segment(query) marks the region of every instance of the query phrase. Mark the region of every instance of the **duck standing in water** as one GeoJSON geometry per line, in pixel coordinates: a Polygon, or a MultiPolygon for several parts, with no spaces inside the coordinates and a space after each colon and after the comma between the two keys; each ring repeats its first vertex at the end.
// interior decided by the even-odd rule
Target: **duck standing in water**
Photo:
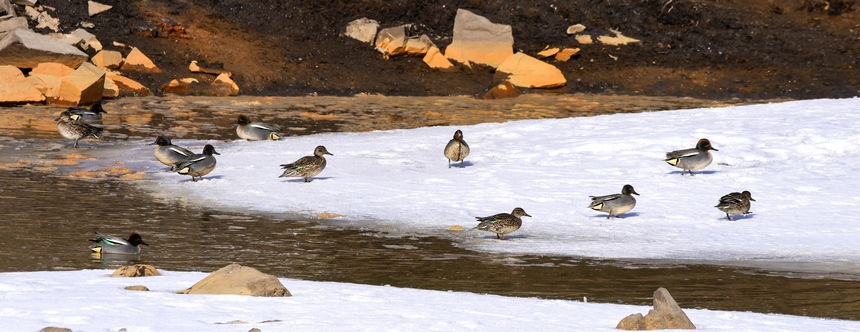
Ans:
{"type": "Polygon", "coordinates": [[[127,239],[95,232],[98,237],[95,239],[88,240],[96,243],[89,247],[93,253],[102,254],[127,254],[132,255],[140,253],[139,245],[150,246],[143,241],[141,236],[137,233],[131,233],[127,239]]]}
{"type": "Polygon", "coordinates": [[[712,162],[713,157],[709,150],[719,151],[711,146],[710,140],[702,137],[697,143],[695,148],[668,152],[664,161],[671,165],[682,169],[682,177],[688,170],[691,176],[693,176],[693,170],[699,170],[704,168],[712,162]]]}
{"type": "Polygon", "coordinates": [[[158,136],[155,142],[149,145],[157,144],[154,154],[158,161],[168,166],[172,166],[179,162],[180,162],[191,157],[195,154],[189,150],[172,144],[171,140],[165,136],[158,136]]]}
{"type": "Polygon", "coordinates": [[[221,155],[214,148],[212,145],[207,144],[204,148],[201,154],[196,154],[173,165],[172,171],[185,175],[190,175],[195,183],[198,176],[202,180],[203,176],[208,174],[216,167],[216,160],[213,154],[221,155]]]}
{"type": "Polygon", "coordinates": [[[751,196],[750,191],[745,191],[741,192],[733,192],[721,197],[718,205],[714,206],[719,210],[725,212],[729,221],[733,220],[729,215],[743,215],[751,213],[749,210],[751,206],[750,201],[756,201],[751,196]]]}
{"type": "Polygon", "coordinates": [[[480,223],[473,229],[477,229],[496,233],[498,239],[505,240],[505,235],[513,232],[519,229],[522,225],[522,221],[521,217],[532,217],[524,211],[524,209],[517,207],[510,213],[501,213],[486,217],[475,217],[480,223]]]}
{"type": "Polygon", "coordinates": [[[277,140],[282,137],[280,133],[281,129],[280,125],[257,122],[251,122],[249,118],[244,115],[240,115],[237,121],[230,124],[237,125],[236,131],[238,136],[243,139],[254,141],[255,140],[277,140]]]}
{"type": "Polygon", "coordinates": [[[304,178],[305,182],[310,182],[310,178],[315,176],[322,172],[325,168],[327,163],[323,155],[331,155],[324,146],[317,146],[314,150],[313,156],[305,156],[292,163],[279,165],[285,170],[280,177],[299,177],[304,178]]]}
{"type": "Polygon", "coordinates": [[[87,123],[101,123],[102,119],[101,113],[108,114],[102,107],[101,103],[97,103],[92,105],[89,109],[85,108],[79,108],[73,107],[67,108],[70,114],[79,116],[81,120],[87,123]]]}
{"type": "Polygon", "coordinates": [[[86,138],[99,138],[103,130],[102,128],[93,126],[82,121],[81,120],[79,115],[70,113],[72,112],[66,110],[61,113],[59,117],[54,120],[58,122],[58,130],[61,135],[66,138],[75,140],[74,148],[78,148],[78,140],[86,138]]]}
{"type": "Polygon", "coordinates": [[[631,194],[639,195],[635,190],[632,185],[627,184],[622,187],[621,194],[615,194],[600,196],[590,196],[592,201],[588,207],[594,210],[608,213],[607,219],[614,215],[617,219],[621,213],[622,214],[628,212],[634,208],[636,204],[636,200],[631,194]]]}
{"type": "Polygon", "coordinates": [[[444,154],[449,162],[449,168],[451,168],[451,161],[457,162],[458,160],[460,163],[460,168],[464,168],[464,159],[470,154],[470,149],[468,145],[463,138],[463,134],[461,130],[457,130],[454,134],[453,138],[448,142],[444,150],[444,154]]]}

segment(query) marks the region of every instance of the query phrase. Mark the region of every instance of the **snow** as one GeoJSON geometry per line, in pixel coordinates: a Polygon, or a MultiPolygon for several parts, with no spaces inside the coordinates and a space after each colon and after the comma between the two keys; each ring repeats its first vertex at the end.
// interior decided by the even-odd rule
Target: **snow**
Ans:
{"type": "MultiPolygon", "coordinates": [[[[198,151],[207,143],[216,146],[218,167],[201,182],[163,170],[144,141],[122,147],[126,166],[152,175],[139,185],[157,196],[223,209],[275,214],[294,213],[310,217],[325,213],[344,215],[331,223],[397,233],[419,233],[451,238],[457,245],[474,250],[514,254],[541,254],[622,259],[691,260],[701,263],[751,265],[860,275],[857,175],[860,159],[860,99],[814,100],[735,107],[482,124],[469,126],[311,135],[264,142],[174,140],[176,144],[198,151]],[[714,163],[692,177],[662,161],[667,151],[691,148],[704,136],[715,146],[714,163]],[[474,230],[475,217],[510,211],[522,206],[534,218],[525,218],[523,227],[501,242],[493,234],[474,230]],[[328,167],[309,184],[298,178],[282,179],[280,165],[310,154],[316,145],[324,145],[334,156],[327,156],[328,167]],[[637,206],[618,220],[588,209],[589,195],[617,194],[625,183],[636,187],[637,206]],[[752,192],[752,214],[729,221],[714,206],[723,194],[745,190],[752,192]],[[464,168],[448,168],[442,150],[456,129],[461,129],[472,151],[464,168]]],[[[472,294],[282,279],[294,298],[262,298],[173,294],[203,278],[204,273],[166,271],[164,276],[141,279],[111,278],[107,270],[5,273],[0,278],[0,321],[13,322],[11,330],[34,330],[51,325],[83,330],[161,331],[166,330],[244,331],[256,326],[264,331],[347,330],[612,330],[620,319],[632,313],[647,313],[648,307],[472,294]],[[135,284],[146,284],[153,292],[124,291],[122,287],[135,284]],[[242,325],[218,324],[239,320],[242,325]]],[[[788,331],[831,330],[860,330],[860,322],[749,313],[685,309],[689,317],[702,330],[788,331]]]]}

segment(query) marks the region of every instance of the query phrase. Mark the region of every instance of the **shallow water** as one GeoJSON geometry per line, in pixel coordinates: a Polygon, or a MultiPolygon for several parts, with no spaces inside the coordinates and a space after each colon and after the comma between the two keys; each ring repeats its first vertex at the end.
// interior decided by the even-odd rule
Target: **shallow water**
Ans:
{"type": "MultiPolygon", "coordinates": [[[[169,115],[169,110],[128,107],[114,115],[127,120],[133,115],[148,120],[122,121],[123,125],[106,123],[112,135],[107,142],[86,142],[81,150],[69,149],[70,143],[59,139],[53,126],[45,126],[37,115],[31,119],[33,130],[8,129],[0,143],[0,242],[0,272],[117,267],[128,262],[122,257],[95,259],[86,250],[93,231],[122,235],[137,230],[150,245],[135,261],[152,264],[160,269],[186,271],[211,271],[232,263],[248,265],[280,277],[519,296],[650,305],[650,294],[658,287],[667,287],[682,307],[748,311],[852,319],[860,319],[860,283],[844,276],[767,271],[760,267],[725,267],[673,262],[629,262],[560,257],[515,256],[463,250],[447,239],[425,236],[394,234],[348,227],[335,221],[308,220],[289,215],[250,215],[192,206],[180,200],[167,201],[143,191],[128,182],[136,180],[125,173],[100,176],[74,171],[85,166],[87,158],[72,156],[115,148],[127,140],[148,137],[166,129],[187,128],[193,122],[195,130],[187,130],[185,137],[231,139],[232,132],[226,128],[226,111],[195,111],[193,117],[169,115]]],[[[322,121],[318,126],[306,125],[302,133],[339,130],[358,126],[322,121]]],[[[35,107],[30,114],[49,114],[57,109],[35,107]]],[[[465,101],[456,101],[464,109],[479,109],[465,101]]],[[[226,102],[206,108],[227,109],[226,102]]],[[[247,112],[270,112],[255,109],[251,102],[247,112]]],[[[171,105],[161,100],[156,105],[171,105]]],[[[280,108],[298,107],[292,104],[280,108]]]]}

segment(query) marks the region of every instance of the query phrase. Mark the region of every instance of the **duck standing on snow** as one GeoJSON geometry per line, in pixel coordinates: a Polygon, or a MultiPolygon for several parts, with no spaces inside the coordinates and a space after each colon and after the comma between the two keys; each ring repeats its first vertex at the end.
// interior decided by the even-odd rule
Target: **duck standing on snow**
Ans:
{"type": "Polygon", "coordinates": [[[172,171],[178,172],[180,174],[192,176],[192,180],[196,182],[196,177],[202,178],[205,175],[209,174],[216,167],[216,160],[213,154],[221,155],[214,148],[212,145],[207,144],[204,148],[201,154],[196,154],[173,165],[172,171]]]}
{"type": "Polygon", "coordinates": [[[314,156],[305,156],[292,163],[279,165],[285,170],[280,177],[299,177],[304,178],[305,182],[310,182],[310,178],[314,177],[323,171],[327,162],[323,155],[331,155],[324,146],[317,146],[314,150],[314,156]]]}
{"type": "Polygon", "coordinates": [[[179,162],[192,157],[194,153],[184,148],[172,144],[171,140],[165,136],[158,136],[155,142],[149,145],[156,144],[158,145],[154,152],[156,159],[160,162],[168,166],[172,166],[179,162]]]}
{"type": "Polygon", "coordinates": [[[453,138],[448,142],[444,150],[444,154],[449,161],[449,168],[451,168],[451,161],[457,162],[458,160],[460,163],[460,168],[464,168],[464,159],[470,154],[470,149],[467,143],[463,139],[463,134],[461,130],[457,130],[454,134],[453,138]]]}
{"type": "Polygon", "coordinates": [[[58,118],[54,120],[58,122],[58,130],[61,135],[66,138],[75,140],[74,148],[78,148],[78,140],[86,138],[99,138],[103,130],[102,128],[93,126],[82,121],[81,120],[79,115],[70,113],[72,112],[67,110],[62,112],[58,118]]]}
{"type": "Polygon", "coordinates": [[[756,201],[751,196],[750,191],[744,191],[742,192],[733,192],[721,197],[719,203],[715,207],[726,213],[728,220],[732,220],[731,215],[747,214],[751,213],[749,210],[751,205],[750,201],[756,201]]]}
{"type": "Polygon", "coordinates": [[[67,108],[70,114],[79,116],[81,120],[87,123],[99,123],[102,121],[102,117],[101,113],[108,114],[102,107],[101,103],[97,103],[92,105],[89,109],[83,108],[77,108],[73,107],[67,108]]]}
{"type": "Polygon", "coordinates": [[[614,215],[617,219],[621,213],[622,214],[632,210],[636,204],[636,200],[631,194],[639,195],[635,190],[632,185],[627,184],[622,187],[621,194],[615,194],[600,196],[590,196],[592,201],[588,207],[594,210],[609,213],[607,219],[614,215]]]}
{"type": "Polygon", "coordinates": [[[98,238],[88,240],[96,243],[89,247],[92,252],[99,254],[130,254],[132,255],[140,253],[139,245],[149,245],[143,241],[141,236],[137,233],[131,233],[127,239],[95,232],[98,238]]]}
{"type": "Polygon", "coordinates": [[[682,169],[682,177],[688,170],[691,176],[693,176],[692,171],[702,169],[709,165],[712,161],[713,157],[709,150],[719,151],[711,146],[710,140],[702,137],[697,143],[695,148],[668,152],[664,161],[671,165],[682,169]]]}
{"type": "Polygon", "coordinates": [[[506,213],[501,213],[486,217],[475,217],[480,223],[473,229],[477,229],[496,233],[498,239],[505,240],[505,234],[511,233],[519,229],[522,225],[522,221],[521,217],[532,217],[524,211],[525,210],[517,206],[510,214],[506,213]]]}
{"type": "Polygon", "coordinates": [[[250,140],[278,140],[281,136],[280,132],[281,128],[279,125],[259,122],[251,122],[249,118],[244,115],[240,115],[237,121],[230,124],[237,125],[236,131],[238,136],[243,139],[250,140]]]}

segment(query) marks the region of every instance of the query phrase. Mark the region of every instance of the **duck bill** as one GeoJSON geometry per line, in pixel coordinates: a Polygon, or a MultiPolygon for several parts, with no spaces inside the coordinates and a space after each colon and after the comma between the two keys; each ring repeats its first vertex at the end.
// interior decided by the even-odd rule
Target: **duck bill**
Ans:
{"type": "Polygon", "coordinates": [[[148,246],[150,245],[142,241],[141,240],[140,244],[148,246]]]}
{"type": "Polygon", "coordinates": [[[236,121],[229,123],[232,125],[238,125],[238,122],[236,121]]]}
{"type": "Polygon", "coordinates": [[[719,150],[712,147],[710,147],[710,150],[716,151],[720,151],[719,150]]]}
{"type": "Polygon", "coordinates": [[[631,194],[635,194],[635,195],[639,196],[639,195],[636,191],[632,191],[631,194]]]}

